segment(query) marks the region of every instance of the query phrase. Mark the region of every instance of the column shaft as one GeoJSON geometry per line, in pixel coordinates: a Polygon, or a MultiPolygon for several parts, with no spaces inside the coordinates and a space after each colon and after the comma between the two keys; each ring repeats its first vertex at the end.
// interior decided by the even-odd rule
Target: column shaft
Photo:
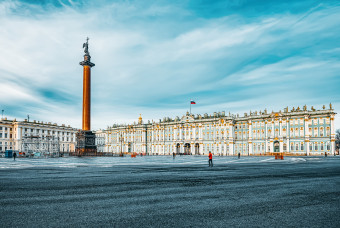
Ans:
{"type": "Polygon", "coordinates": [[[91,117],[91,74],[91,70],[90,66],[84,65],[83,70],[83,107],[82,129],[86,131],[92,130],[91,129],[90,123],[91,117]]]}

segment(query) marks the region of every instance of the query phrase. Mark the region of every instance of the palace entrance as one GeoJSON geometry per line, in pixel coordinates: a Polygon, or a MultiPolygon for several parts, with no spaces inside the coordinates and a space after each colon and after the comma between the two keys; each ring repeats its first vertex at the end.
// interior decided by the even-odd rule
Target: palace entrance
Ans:
{"type": "Polygon", "coordinates": [[[131,153],[132,149],[132,147],[131,142],[128,142],[128,153],[131,153]]]}
{"type": "Polygon", "coordinates": [[[184,154],[186,155],[190,155],[191,154],[190,151],[190,143],[186,143],[184,146],[184,154]]]}
{"type": "Polygon", "coordinates": [[[196,143],[195,146],[195,155],[199,155],[199,143],[196,143]]]}
{"type": "Polygon", "coordinates": [[[274,141],[274,152],[280,152],[280,150],[279,141],[274,141]]]}
{"type": "Polygon", "coordinates": [[[180,145],[179,142],[176,146],[176,154],[180,154],[180,145]]]}

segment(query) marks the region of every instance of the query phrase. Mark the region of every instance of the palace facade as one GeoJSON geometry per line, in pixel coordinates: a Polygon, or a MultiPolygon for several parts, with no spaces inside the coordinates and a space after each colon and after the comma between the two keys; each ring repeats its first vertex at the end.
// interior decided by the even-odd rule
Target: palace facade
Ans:
{"type": "Polygon", "coordinates": [[[69,126],[53,124],[49,122],[48,123],[40,121],[29,121],[26,119],[23,121],[11,120],[7,120],[7,118],[2,118],[0,121],[0,152],[3,152],[7,150],[16,150],[20,152],[41,152],[45,153],[52,152],[64,152],[66,153],[75,151],[75,146],[76,142],[75,138],[75,134],[78,130],[69,126]]]}
{"type": "Polygon", "coordinates": [[[288,110],[288,107],[281,111],[268,113],[267,110],[256,112],[245,113],[241,118],[239,115],[225,115],[225,112],[200,115],[193,115],[188,113],[181,118],[177,117],[173,119],[167,117],[159,120],[158,122],[150,122],[144,123],[140,116],[138,122],[130,125],[115,125],[107,129],[96,132],[96,138],[98,151],[103,152],[116,154],[125,153],[133,153],[153,155],[191,154],[194,155],[206,155],[211,151],[214,155],[227,156],[231,156],[239,154],[244,155],[264,155],[272,153],[283,152],[287,154],[298,155],[310,155],[335,154],[335,139],[334,118],[336,114],[330,104],[329,108],[323,106],[321,110],[315,110],[312,106],[309,111],[305,105],[301,110],[299,107],[288,110]]]}

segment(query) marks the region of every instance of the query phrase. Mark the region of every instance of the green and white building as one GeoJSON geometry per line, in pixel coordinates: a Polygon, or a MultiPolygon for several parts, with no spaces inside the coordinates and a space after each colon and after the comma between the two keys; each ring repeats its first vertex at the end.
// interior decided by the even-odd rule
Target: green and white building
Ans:
{"type": "Polygon", "coordinates": [[[115,154],[124,153],[137,153],[153,155],[191,154],[194,155],[206,155],[211,151],[214,155],[227,156],[231,156],[239,154],[244,155],[263,155],[282,152],[293,155],[305,155],[309,156],[335,153],[335,139],[334,118],[336,114],[330,104],[329,108],[323,106],[321,110],[315,110],[312,106],[309,111],[306,106],[289,110],[288,107],[281,111],[268,113],[267,110],[263,111],[246,113],[242,116],[215,112],[213,115],[192,115],[188,113],[180,118],[178,117],[172,119],[167,117],[162,119],[157,122],[150,122],[144,123],[140,116],[138,122],[130,125],[115,125],[105,130],[98,131],[96,136],[100,138],[98,145],[98,151],[106,152],[115,154]]]}

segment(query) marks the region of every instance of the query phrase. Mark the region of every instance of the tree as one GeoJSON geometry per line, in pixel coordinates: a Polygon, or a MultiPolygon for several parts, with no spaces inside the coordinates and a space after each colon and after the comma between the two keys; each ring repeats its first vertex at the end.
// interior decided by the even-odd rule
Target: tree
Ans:
{"type": "Polygon", "coordinates": [[[338,129],[337,128],[335,137],[337,141],[340,140],[340,129],[338,129]]]}
{"type": "Polygon", "coordinates": [[[340,129],[337,129],[336,131],[335,138],[336,150],[337,154],[339,154],[340,142],[340,129]]]}

